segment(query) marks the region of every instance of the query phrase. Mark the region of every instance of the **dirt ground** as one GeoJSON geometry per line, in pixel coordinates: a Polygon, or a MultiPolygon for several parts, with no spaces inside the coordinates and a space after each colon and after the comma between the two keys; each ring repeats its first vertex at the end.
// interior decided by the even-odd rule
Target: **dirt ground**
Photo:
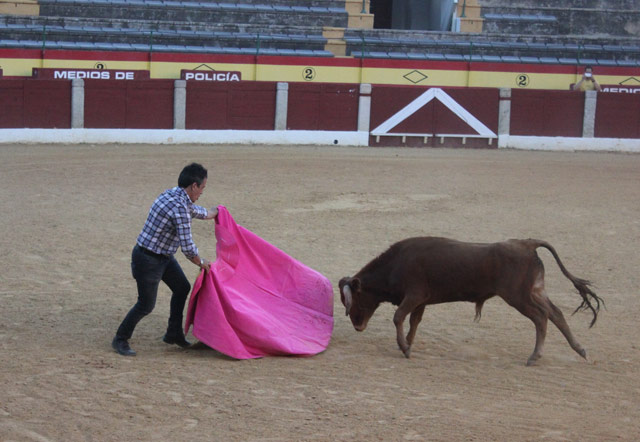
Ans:
{"type": "MultiPolygon", "coordinates": [[[[4,146],[0,146],[0,227],[3,253],[0,259],[0,441],[119,441],[123,440],[258,441],[284,440],[565,441],[637,440],[640,430],[639,256],[640,222],[640,155],[480,150],[233,146],[4,146]],[[117,326],[135,300],[135,285],[130,273],[130,253],[154,197],[176,183],[180,168],[194,160],[209,168],[208,186],[198,203],[205,206],[226,205],[236,221],[328,277],[336,287],[339,278],[353,274],[394,241],[412,236],[431,235],[483,242],[532,237],[551,241],[571,273],[592,281],[607,307],[591,330],[589,313],[570,315],[581,299],[546,250],[539,251],[547,270],[547,289],[552,300],[563,310],[575,335],[588,352],[588,362],[573,352],[558,330],[550,324],[544,356],[535,367],[524,367],[535,341],[534,324],[497,298],[486,303],[480,323],[473,323],[474,305],[465,302],[427,307],[408,361],[397,348],[390,304],[380,307],[363,333],[356,332],[345,315],[335,287],[335,325],[332,341],[325,353],[309,358],[277,357],[237,362],[200,344],[186,351],[161,342],[168,316],[169,290],[162,286],[155,311],[140,323],[130,344],[139,354],[133,358],[120,357],[109,347],[117,326]]],[[[216,257],[212,222],[194,220],[194,237],[204,257],[216,257]]],[[[191,281],[195,280],[198,269],[178,253],[178,259],[191,281]]]]}

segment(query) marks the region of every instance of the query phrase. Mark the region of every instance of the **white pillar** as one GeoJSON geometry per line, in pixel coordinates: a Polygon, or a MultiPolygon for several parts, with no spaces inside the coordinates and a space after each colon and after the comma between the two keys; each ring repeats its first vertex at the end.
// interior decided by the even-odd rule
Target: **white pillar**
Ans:
{"type": "Polygon", "coordinates": [[[510,124],[511,102],[511,88],[500,88],[499,114],[498,131],[498,135],[509,135],[510,131],[510,124]]]}
{"type": "Polygon", "coordinates": [[[371,84],[360,84],[360,91],[358,111],[358,117],[357,128],[358,132],[370,132],[371,103],[371,96],[372,88],[371,84]]]}
{"type": "Polygon", "coordinates": [[[585,100],[583,122],[583,132],[582,136],[585,138],[593,138],[595,130],[595,120],[597,100],[597,91],[585,91],[585,100]]]}
{"type": "Polygon", "coordinates": [[[84,106],[85,102],[84,83],[84,79],[72,79],[71,100],[71,128],[84,128],[84,106]]]}
{"type": "Polygon", "coordinates": [[[175,80],[174,85],[174,129],[186,129],[186,80],[175,80]]]}
{"type": "Polygon", "coordinates": [[[289,83],[279,82],[277,84],[276,100],[275,123],[275,130],[286,130],[287,126],[288,98],[289,83]]]}

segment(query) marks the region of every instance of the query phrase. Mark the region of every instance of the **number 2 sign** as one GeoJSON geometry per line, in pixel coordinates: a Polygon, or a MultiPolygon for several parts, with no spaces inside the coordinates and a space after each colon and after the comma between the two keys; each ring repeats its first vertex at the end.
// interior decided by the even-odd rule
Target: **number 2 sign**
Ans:
{"type": "Polygon", "coordinates": [[[303,69],[303,73],[302,75],[304,80],[307,81],[311,81],[315,78],[316,74],[315,69],[311,67],[306,67],[303,69]]]}

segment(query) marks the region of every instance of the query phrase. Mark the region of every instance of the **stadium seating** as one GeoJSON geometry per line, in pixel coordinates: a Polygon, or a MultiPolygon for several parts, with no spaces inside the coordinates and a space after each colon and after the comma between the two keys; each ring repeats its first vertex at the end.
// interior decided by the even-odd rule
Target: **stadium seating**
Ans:
{"type": "Polygon", "coordinates": [[[69,45],[73,43],[86,44],[105,43],[118,44],[162,45],[196,47],[218,46],[226,48],[256,48],[259,43],[262,53],[267,49],[281,49],[315,51],[327,55],[323,49],[327,40],[320,35],[273,33],[263,35],[253,32],[209,31],[199,30],[154,29],[147,27],[125,28],[110,26],[93,26],[66,24],[61,25],[33,23],[0,23],[0,34],[4,39],[13,40],[28,40],[39,41],[46,33],[46,46],[51,48],[54,43],[69,45]]]}
{"type": "Polygon", "coordinates": [[[640,31],[631,24],[640,22],[637,0],[566,0],[560,9],[556,0],[466,0],[480,16],[476,22],[482,26],[481,32],[422,31],[411,30],[356,28],[350,25],[354,1],[330,0],[233,0],[227,3],[208,0],[39,0],[40,16],[0,15],[0,47],[76,48],[122,50],[271,54],[295,54],[326,57],[336,55],[372,58],[485,61],[540,63],[575,63],[611,66],[636,66],[640,64],[640,31]]]}
{"type": "Polygon", "coordinates": [[[513,62],[568,64],[572,63],[614,66],[640,66],[640,31],[636,25],[640,20],[640,11],[636,0],[567,0],[559,7],[557,0],[481,0],[468,3],[480,5],[482,32],[448,32],[384,29],[348,29],[345,33],[346,53],[356,57],[397,58],[403,53],[410,59],[458,58],[469,61],[479,60],[513,62]]]}
{"type": "Polygon", "coordinates": [[[40,0],[40,16],[0,15],[0,47],[26,47],[107,49],[112,50],[138,50],[234,53],[302,55],[327,57],[334,54],[325,49],[328,40],[322,35],[325,27],[347,27],[349,17],[343,1],[329,0],[237,0],[233,3],[189,0],[180,1],[134,0],[40,0]]]}
{"type": "Polygon", "coordinates": [[[301,25],[314,25],[320,20],[328,26],[346,26],[348,17],[344,8],[322,7],[311,7],[291,5],[244,3],[224,3],[185,1],[131,0],[40,0],[40,14],[50,16],[98,17],[116,19],[149,20],[168,22],[175,21],[192,21],[204,23],[266,23],[274,25],[285,25],[292,22],[301,25]]]}
{"type": "Polygon", "coordinates": [[[440,54],[457,55],[466,60],[474,60],[477,55],[484,60],[496,60],[496,57],[513,57],[502,61],[537,63],[558,63],[560,59],[579,59],[583,63],[613,65],[619,64],[627,66],[634,63],[640,63],[640,44],[619,44],[616,38],[599,38],[598,43],[577,39],[571,36],[556,36],[552,39],[546,40],[537,35],[512,37],[507,35],[451,33],[405,31],[401,30],[349,30],[344,34],[348,52],[355,57],[379,57],[390,58],[388,54],[403,52],[407,54],[407,58],[419,58],[420,54],[427,55],[440,54]]]}

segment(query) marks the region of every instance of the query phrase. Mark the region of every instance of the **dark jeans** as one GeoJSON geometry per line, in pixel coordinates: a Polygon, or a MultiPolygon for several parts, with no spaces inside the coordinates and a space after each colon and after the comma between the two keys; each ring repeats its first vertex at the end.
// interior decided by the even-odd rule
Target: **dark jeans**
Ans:
{"type": "Polygon", "coordinates": [[[132,273],[137,283],[138,295],[137,303],[133,306],[124,319],[117,331],[116,336],[123,339],[130,339],[137,323],[155,308],[157,293],[160,281],[164,282],[172,291],[170,306],[170,314],[167,331],[168,336],[179,336],[182,332],[183,311],[191,286],[177,260],[172,256],[152,254],[136,245],[133,249],[131,263],[132,273]]]}

